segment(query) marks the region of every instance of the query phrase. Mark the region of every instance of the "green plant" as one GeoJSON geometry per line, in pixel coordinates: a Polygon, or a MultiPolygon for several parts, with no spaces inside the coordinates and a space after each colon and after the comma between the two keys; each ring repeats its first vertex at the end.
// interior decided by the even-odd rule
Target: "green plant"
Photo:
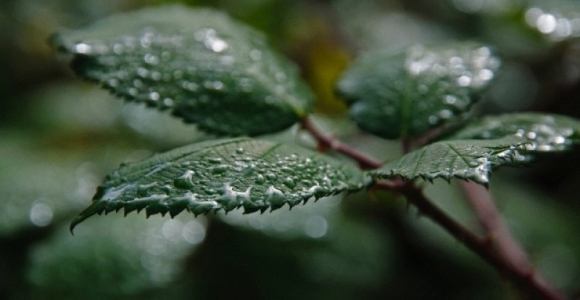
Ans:
{"type": "Polygon", "coordinates": [[[190,10],[180,6],[168,6],[148,9],[108,18],[81,30],[59,33],[51,41],[59,50],[72,55],[72,68],[80,77],[96,82],[122,98],[167,111],[211,133],[224,136],[254,136],[279,132],[297,123],[317,141],[318,152],[296,145],[249,137],[216,139],[190,145],[157,155],[137,163],[124,165],[109,175],[98,189],[92,204],[72,222],[71,228],[95,214],[124,210],[125,214],[144,209],[147,215],[169,213],[172,217],[186,210],[196,215],[242,208],[247,213],[298,205],[308,201],[345,192],[386,190],[402,195],[424,215],[432,219],[527,293],[543,299],[567,299],[534,272],[530,263],[501,220],[491,198],[479,185],[488,186],[491,171],[501,166],[525,164],[546,153],[565,151],[580,141],[580,122],[564,116],[533,113],[518,113],[475,118],[470,110],[496,76],[501,62],[489,47],[473,42],[457,42],[411,47],[403,51],[368,53],[346,70],[337,84],[337,90],[349,106],[352,119],[363,130],[383,138],[400,140],[404,154],[400,159],[383,164],[364,153],[321,132],[312,121],[314,98],[293,65],[268,47],[262,35],[214,10],[190,10]],[[422,180],[430,181],[437,178],[466,180],[461,185],[487,233],[482,238],[456,222],[423,195],[422,180]],[[359,166],[324,154],[325,150],[341,153],[359,166]]]}

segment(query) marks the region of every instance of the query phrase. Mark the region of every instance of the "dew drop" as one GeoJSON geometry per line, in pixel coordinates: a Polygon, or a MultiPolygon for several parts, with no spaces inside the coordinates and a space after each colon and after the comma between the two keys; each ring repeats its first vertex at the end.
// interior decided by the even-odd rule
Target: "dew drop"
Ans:
{"type": "Polygon", "coordinates": [[[44,203],[35,203],[32,207],[29,214],[30,220],[34,225],[40,227],[44,227],[48,225],[52,222],[53,218],[53,212],[52,208],[48,205],[44,203]]]}
{"type": "Polygon", "coordinates": [[[273,209],[278,208],[284,205],[285,201],[286,200],[283,192],[277,189],[272,186],[271,185],[265,193],[265,197],[264,202],[272,206],[273,209]]]}
{"type": "Polygon", "coordinates": [[[213,164],[220,164],[222,161],[222,159],[220,158],[208,158],[208,161],[213,164]]]}
{"type": "Polygon", "coordinates": [[[304,225],[304,230],[306,234],[307,235],[312,238],[320,238],[324,237],[327,233],[328,229],[328,223],[327,221],[324,217],[317,215],[309,218],[304,225]]]}
{"type": "Polygon", "coordinates": [[[444,110],[443,110],[439,112],[439,116],[443,119],[447,119],[451,117],[453,114],[451,110],[446,109],[444,110]]]}
{"type": "Polygon", "coordinates": [[[212,173],[215,174],[221,174],[225,173],[228,169],[228,166],[226,165],[219,165],[217,166],[212,168],[212,173]]]}
{"type": "Polygon", "coordinates": [[[79,43],[74,46],[74,50],[76,53],[83,54],[89,54],[92,52],[92,48],[89,44],[83,43],[79,43]]]}
{"type": "Polygon", "coordinates": [[[469,76],[463,75],[457,79],[457,83],[461,86],[469,86],[469,85],[471,82],[471,78],[469,76]]]}
{"type": "Polygon", "coordinates": [[[152,92],[151,94],[150,92],[149,98],[154,101],[156,101],[160,99],[160,94],[156,92],[152,92]]]}
{"type": "Polygon", "coordinates": [[[437,124],[437,123],[439,120],[440,119],[436,116],[432,115],[433,116],[429,116],[428,120],[430,124],[437,124]]]}
{"type": "Polygon", "coordinates": [[[160,80],[162,76],[160,72],[154,71],[152,72],[151,73],[151,79],[156,80],[154,81],[158,81],[160,80]]]}
{"type": "Polygon", "coordinates": [[[148,64],[155,65],[159,63],[159,57],[155,55],[151,54],[146,54],[144,57],[144,61],[148,64]]]}
{"type": "Polygon", "coordinates": [[[265,179],[263,175],[259,174],[258,174],[255,179],[255,183],[257,184],[261,184],[265,183],[265,179]]]}
{"type": "Polygon", "coordinates": [[[257,61],[261,59],[262,57],[262,52],[260,50],[256,49],[252,49],[250,52],[250,58],[257,61]]]}
{"type": "Polygon", "coordinates": [[[296,185],[296,184],[292,178],[288,177],[284,180],[284,182],[283,183],[289,188],[291,189],[295,187],[296,185]]]}
{"type": "Polygon", "coordinates": [[[537,19],[536,26],[541,33],[548,34],[553,32],[556,30],[557,22],[556,18],[553,15],[549,14],[543,14],[537,19]]]}
{"type": "Polygon", "coordinates": [[[187,170],[182,176],[174,180],[174,186],[178,188],[185,189],[190,189],[194,187],[194,185],[192,179],[194,172],[190,170],[187,170]]]}
{"type": "Polygon", "coordinates": [[[191,220],[184,225],[182,229],[182,236],[185,241],[193,245],[200,244],[204,240],[206,232],[205,226],[199,222],[194,220],[191,220]]]}
{"type": "Polygon", "coordinates": [[[124,49],[124,46],[121,44],[115,44],[113,47],[113,51],[114,53],[119,55],[123,53],[124,49]]]}

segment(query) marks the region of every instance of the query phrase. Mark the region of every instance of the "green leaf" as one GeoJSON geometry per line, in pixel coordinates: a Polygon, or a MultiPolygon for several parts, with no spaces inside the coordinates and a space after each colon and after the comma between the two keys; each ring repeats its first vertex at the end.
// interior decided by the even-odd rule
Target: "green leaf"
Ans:
{"type": "Polygon", "coordinates": [[[344,73],[337,86],[338,91],[350,106],[351,116],[362,129],[385,138],[392,139],[421,135],[431,128],[438,126],[468,110],[476,102],[478,94],[492,81],[499,66],[499,59],[493,55],[488,47],[472,43],[451,43],[435,47],[418,46],[409,48],[405,53],[392,53],[378,52],[370,53],[358,60],[344,73]]]}
{"type": "Polygon", "coordinates": [[[245,138],[217,140],[193,144],[164,153],[136,163],[122,166],[107,177],[93,198],[93,204],[79,215],[71,224],[71,229],[85,219],[97,213],[106,213],[123,208],[126,214],[132,211],[145,209],[148,215],[169,213],[173,217],[186,209],[196,215],[221,210],[227,212],[240,207],[244,208],[245,213],[277,209],[287,204],[291,207],[307,200],[312,197],[318,198],[363,188],[367,184],[367,180],[359,170],[318,153],[296,146],[245,138]]]}
{"type": "Polygon", "coordinates": [[[428,180],[432,180],[436,178],[442,178],[449,180],[453,177],[474,181],[487,186],[492,169],[504,165],[510,165],[525,162],[528,158],[526,154],[527,140],[513,136],[500,139],[490,140],[469,140],[443,141],[431,144],[410,153],[398,160],[387,164],[379,169],[370,172],[372,177],[382,179],[400,177],[404,179],[413,179],[419,177],[428,180]]]}
{"type": "Polygon", "coordinates": [[[113,93],[130,101],[142,102],[162,110],[169,109],[176,115],[208,131],[229,135],[254,135],[279,131],[292,125],[311,108],[313,100],[310,91],[302,82],[294,65],[272,51],[266,43],[264,36],[252,29],[231,19],[225,14],[207,9],[193,10],[179,5],[150,8],[110,17],[83,29],[58,33],[52,39],[52,43],[59,49],[73,56],[71,67],[83,78],[100,83],[113,93]]]}
{"type": "Polygon", "coordinates": [[[531,113],[515,113],[495,116],[487,116],[473,122],[447,137],[446,139],[478,139],[482,140],[489,139],[496,139],[511,136],[515,136],[529,141],[525,148],[530,152],[547,152],[564,151],[569,149],[575,144],[580,143],[580,122],[572,118],[560,115],[531,113]]]}

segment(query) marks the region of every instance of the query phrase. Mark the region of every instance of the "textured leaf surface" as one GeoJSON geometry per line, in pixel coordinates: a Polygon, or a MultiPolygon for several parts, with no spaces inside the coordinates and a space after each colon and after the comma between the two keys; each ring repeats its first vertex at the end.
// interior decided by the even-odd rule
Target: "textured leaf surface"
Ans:
{"type": "Polygon", "coordinates": [[[308,89],[300,80],[295,66],[271,51],[262,35],[254,30],[234,21],[222,13],[206,9],[193,10],[177,5],[144,9],[140,11],[110,17],[81,30],[65,32],[55,35],[51,41],[57,48],[73,56],[72,67],[79,75],[89,80],[98,82],[113,93],[131,101],[143,102],[150,106],[162,109],[171,109],[174,114],[209,131],[230,135],[254,135],[281,130],[295,123],[312,105],[312,97],[308,89]]]}
{"type": "Polygon", "coordinates": [[[353,64],[345,73],[338,83],[337,89],[350,106],[351,116],[362,129],[380,136],[392,139],[419,135],[468,110],[477,99],[477,95],[487,86],[494,77],[500,63],[488,47],[472,43],[452,43],[441,46],[429,48],[422,46],[412,47],[403,53],[370,53],[353,64]]]}
{"type": "Polygon", "coordinates": [[[442,178],[449,180],[453,177],[474,181],[481,184],[488,184],[491,171],[495,168],[504,165],[516,164],[526,161],[526,140],[514,136],[501,139],[489,140],[465,140],[437,142],[412,152],[393,162],[389,163],[383,167],[369,173],[376,178],[390,178],[401,177],[405,179],[411,179],[419,177],[429,180],[437,178],[442,178]]]}
{"type": "Polygon", "coordinates": [[[567,150],[575,144],[580,143],[580,122],[574,119],[565,116],[533,113],[516,113],[493,116],[487,116],[471,123],[467,126],[452,134],[448,139],[496,139],[511,136],[516,136],[524,139],[528,141],[526,148],[529,152],[550,152],[567,150]]]}
{"type": "Polygon", "coordinates": [[[146,209],[147,215],[170,213],[173,217],[186,209],[196,215],[219,210],[229,211],[243,206],[245,213],[277,209],[287,204],[291,207],[312,197],[318,198],[343,192],[361,189],[368,182],[358,169],[341,163],[323,155],[300,147],[252,139],[225,139],[194,144],[152,157],[140,162],[123,166],[108,176],[98,189],[92,204],[73,221],[71,228],[93,214],[123,209],[127,213],[136,210],[146,209]]]}

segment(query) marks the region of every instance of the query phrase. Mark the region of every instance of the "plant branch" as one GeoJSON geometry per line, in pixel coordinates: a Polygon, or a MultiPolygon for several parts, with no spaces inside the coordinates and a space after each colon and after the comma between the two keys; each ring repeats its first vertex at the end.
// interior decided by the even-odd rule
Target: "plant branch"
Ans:
{"type": "Polygon", "coordinates": [[[468,201],[471,205],[478,218],[480,225],[491,239],[501,254],[507,261],[511,262],[514,266],[523,270],[528,270],[532,269],[532,264],[530,263],[526,253],[512,235],[509,229],[503,221],[494,203],[494,200],[488,191],[481,185],[471,182],[460,182],[460,186],[468,201]]]}
{"type": "Polygon", "coordinates": [[[343,143],[338,140],[324,134],[317,129],[308,117],[304,117],[301,122],[302,127],[310,133],[316,139],[320,146],[334,150],[343,154],[355,160],[359,164],[361,168],[366,169],[375,169],[380,167],[383,163],[355,149],[348,145],[343,143]]]}
{"type": "MultiPolygon", "coordinates": [[[[427,216],[442,227],[459,241],[485,261],[494,267],[498,272],[530,294],[546,300],[569,300],[565,296],[548,284],[542,277],[535,273],[529,262],[525,253],[511,236],[508,229],[502,221],[487,191],[481,193],[475,185],[465,183],[464,188],[474,208],[484,229],[491,233],[493,239],[479,237],[457,222],[436,206],[423,194],[422,190],[416,187],[413,181],[406,182],[399,180],[378,181],[370,188],[391,190],[403,194],[407,200],[418,208],[421,214],[427,216]]],[[[314,136],[321,148],[329,148],[346,155],[358,162],[361,168],[375,169],[381,166],[381,162],[319,131],[306,116],[301,123],[302,127],[314,136]]],[[[410,151],[410,144],[406,144],[405,150],[410,151]]]]}
{"type": "Polygon", "coordinates": [[[394,190],[404,195],[409,202],[416,206],[421,214],[426,216],[442,227],[459,241],[485,261],[494,267],[505,277],[519,286],[524,290],[531,294],[546,300],[567,300],[567,298],[549,285],[531,269],[518,268],[510,261],[498,253],[491,243],[489,239],[479,237],[448,216],[448,215],[436,206],[423,194],[422,190],[418,189],[410,182],[403,184],[398,184],[394,185],[390,182],[375,182],[376,188],[382,188],[390,190],[394,190]]]}

